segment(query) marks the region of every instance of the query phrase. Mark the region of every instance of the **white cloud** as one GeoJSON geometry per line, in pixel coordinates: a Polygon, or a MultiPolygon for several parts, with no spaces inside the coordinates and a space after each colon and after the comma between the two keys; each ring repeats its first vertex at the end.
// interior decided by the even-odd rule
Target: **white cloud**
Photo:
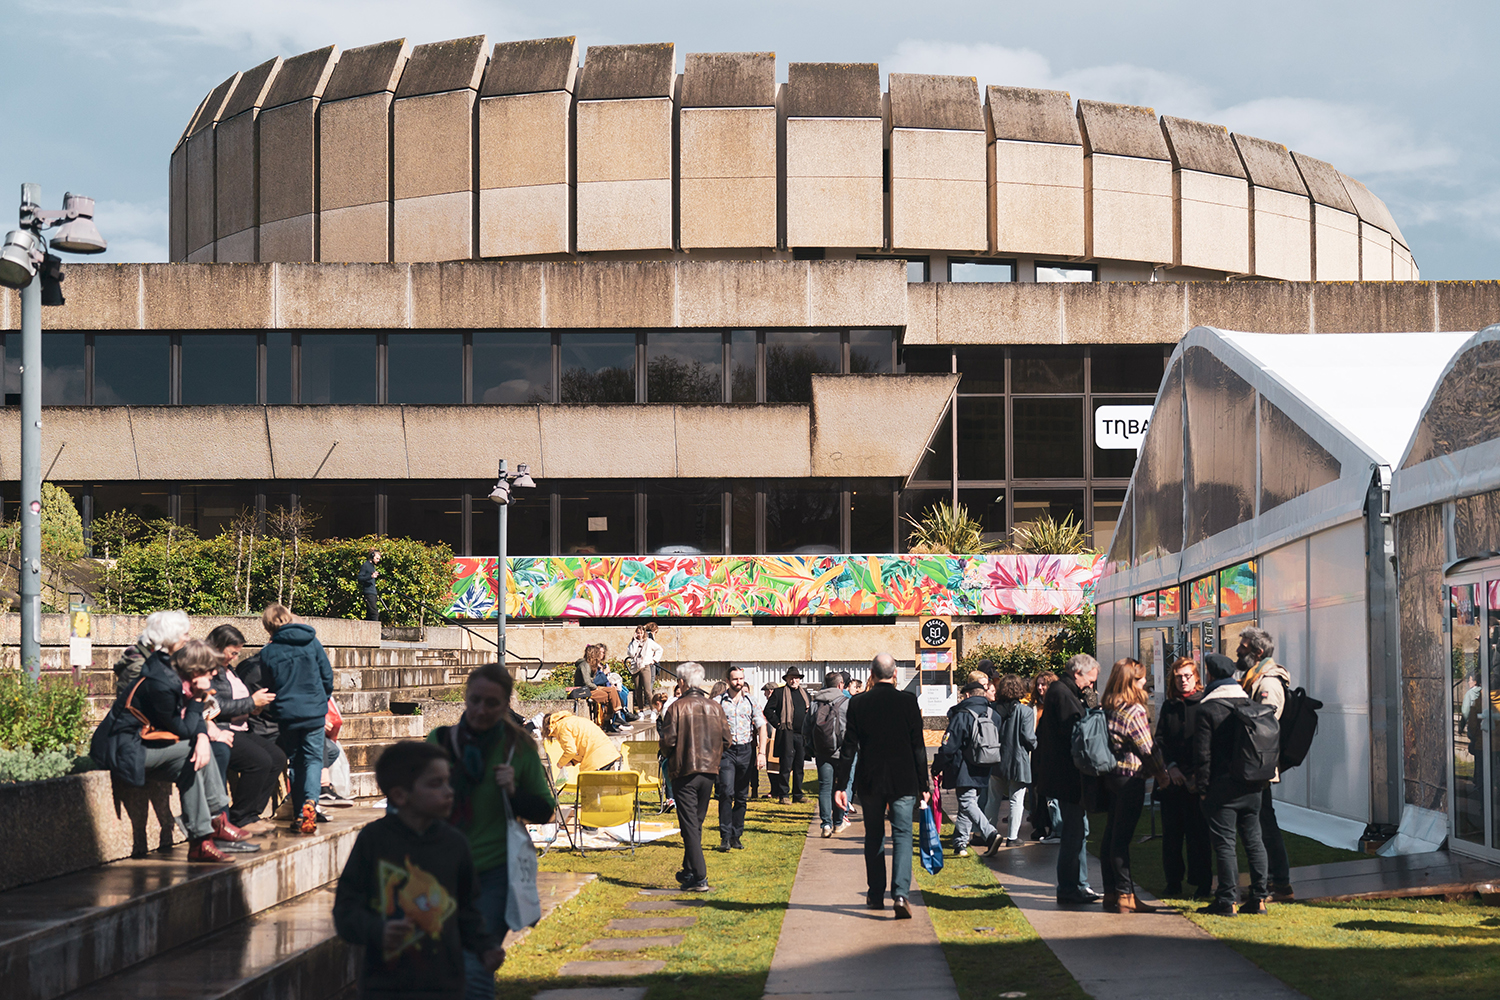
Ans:
{"type": "Polygon", "coordinates": [[[98,261],[119,263],[164,262],[169,256],[168,239],[169,216],[165,201],[139,202],[101,200],[96,203],[95,221],[108,243],[108,251],[90,259],[98,261]]]}

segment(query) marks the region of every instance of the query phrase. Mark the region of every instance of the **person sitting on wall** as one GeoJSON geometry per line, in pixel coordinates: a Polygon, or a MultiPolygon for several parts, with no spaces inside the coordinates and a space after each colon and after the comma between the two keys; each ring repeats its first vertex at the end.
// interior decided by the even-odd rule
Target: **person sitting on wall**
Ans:
{"type": "Polygon", "coordinates": [[[601,686],[595,680],[601,670],[605,648],[602,644],[590,644],[585,647],[584,654],[575,664],[574,687],[569,693],[569,698],[586,699],[598,703],[606,709],[607,729],[612,732],[617,732],[630,722],[636,721],[636,716],[625,711],[617,689],[607,685],[601,686]]]}
{"type": "Polygon", "coordinates": [[[246,638],[234,625],[221,624],[208,633],[207,642],[219,655],[219,663],[212,677],[212,688],[220,707],[217,725],[233,734],[226,762],[234,799],[228,814],[231,822],[253,834],[269,832],[273,824],[261,818],[277,782],[287,767],[287,756],[273,741],[250,730],[250,717],[262,712],[277,696],[264,688],[252,691],[239,674],[229,668],[243,650],[246,638]]]}

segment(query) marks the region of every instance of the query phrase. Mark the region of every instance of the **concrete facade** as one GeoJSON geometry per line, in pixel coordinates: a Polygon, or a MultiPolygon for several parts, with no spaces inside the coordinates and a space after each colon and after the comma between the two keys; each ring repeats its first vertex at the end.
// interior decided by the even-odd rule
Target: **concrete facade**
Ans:
{"type": "Polygon", "coordinates": [[[1153,109],[1083,100],[1078,103],[1078,117],[1084,145],[1085,256],[1096,258],[1117,258],[1169,264],[1174,259],[1174,182],[1171,158],[1153,109]]]}
{"type": "Polygon", "coordinates": [[[1326,162],[1293,151],[1292,156],[1313,203],[1313,279],[1321,281],[1360,281],[1360,222],[1354,205],[1337,170],[1326,162]]]}
{"type": "Polygon", "coordinates": [[[679,244],[683,249],[768,247],[777,245],[778,215],[777,123],[775,64],[774,53],[688,54],[682,81],[682,102],[679,114],[680,144],[680,203],[679,244]]]}
{"type": "Polygon", "coordinates": [[[783,99],[785,218],[785,245],[792,247],[835,247],[878,248],[884,244],[883,146],[884,140],[878,66],[874,64],[821,64],[791,63],[783,99]]]}
{"type": "Polygon", "coordinates": [[[1228,130],[1221,126],[1163,116],[1160,124],[1171,154],[1173,167],[1173,264],[1238,274],[1250,273],[1250,245],[1249,188],[1245,171],[1228,130]]]}
{"type": "Polygon", "coordinates": [[[1006,248],[1040,255],[1082,258],[1085,252],[1084,225],[1084,161],[1082,141],[1070,96],[1066,92],[988,87],[985,112],[988,141],[989,236],[991,249],[1006,248]]]}
{"type": "Polygon", "coordinates": [[[891,74],[889,82],[890,236],[894,248],[938,247],[980,251],[989,249],[987,219],[987,142],[977,84],[972,77],[891,74]]]}
{"type": "Polygon", "coordinates": [[[1304,282],[1312,279],[1312,255],[1311,248],[1312,206],[1304,183],[1286,146],[1247,136],[1235,135],[1233,140],[1249,181],[1250,233],[1250,272],[1263,276],[1304,282]]]}

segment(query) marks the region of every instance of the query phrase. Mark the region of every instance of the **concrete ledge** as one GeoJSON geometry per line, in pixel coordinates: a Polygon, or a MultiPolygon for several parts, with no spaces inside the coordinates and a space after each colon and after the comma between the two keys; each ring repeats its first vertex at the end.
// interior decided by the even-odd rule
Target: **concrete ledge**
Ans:
{"type": "MultiPolygon", "coordinates": [[[[305,622],[317,631],[319,639],[325,647],[381,647],[380,623],[345,619],[305,618],[305,622]]],[[[127,646],[136,642],[147,621],[144,615],[103,615],[93,616],[93,641],[96,646],[127,646]]],[[[252,617],[224,615],[218,616],[190,617],[190,634],[201,637],[220,624],[232,624],[244,634],[248,645],[254,647],[263,645],[269,640],[258,615],[252,617]]],[[[68,646],[70,633],[69,616],[64,614],[42,614],[40,643],[44,646],[68,646]]],[[[20,643],[20,616],[17,612],[0,615],[0,646],[14,646],[20,643]]],[[[449,638],[458,629],[445,629],[442,636],[449,638]]]]}

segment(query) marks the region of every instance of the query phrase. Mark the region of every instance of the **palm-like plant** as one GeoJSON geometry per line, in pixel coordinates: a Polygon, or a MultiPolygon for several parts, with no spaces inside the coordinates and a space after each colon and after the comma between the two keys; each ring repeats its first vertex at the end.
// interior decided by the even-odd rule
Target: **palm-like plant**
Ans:
{"type": "Polygon", "coordinates": [[[1081,526],[1070,512],[1060,523],[1046,513],[1031,522],[1013,527],[1011,533],[1015,548],[1020,552],[1028,554],[1079,554],[1093,552],[1088,539],[1081,526]]]}
{"type": "Polygon", "coordinates": [[[914,528],[908,539],[910,551],[925,553],[964,554],[980,554],[993,551],[999,547],[996,542],[984,539],[982,523],[971,517],[964,504],[953,505],[942,501],[926,510],[920,521],[907,514],[906,519],[914,528]]]}

